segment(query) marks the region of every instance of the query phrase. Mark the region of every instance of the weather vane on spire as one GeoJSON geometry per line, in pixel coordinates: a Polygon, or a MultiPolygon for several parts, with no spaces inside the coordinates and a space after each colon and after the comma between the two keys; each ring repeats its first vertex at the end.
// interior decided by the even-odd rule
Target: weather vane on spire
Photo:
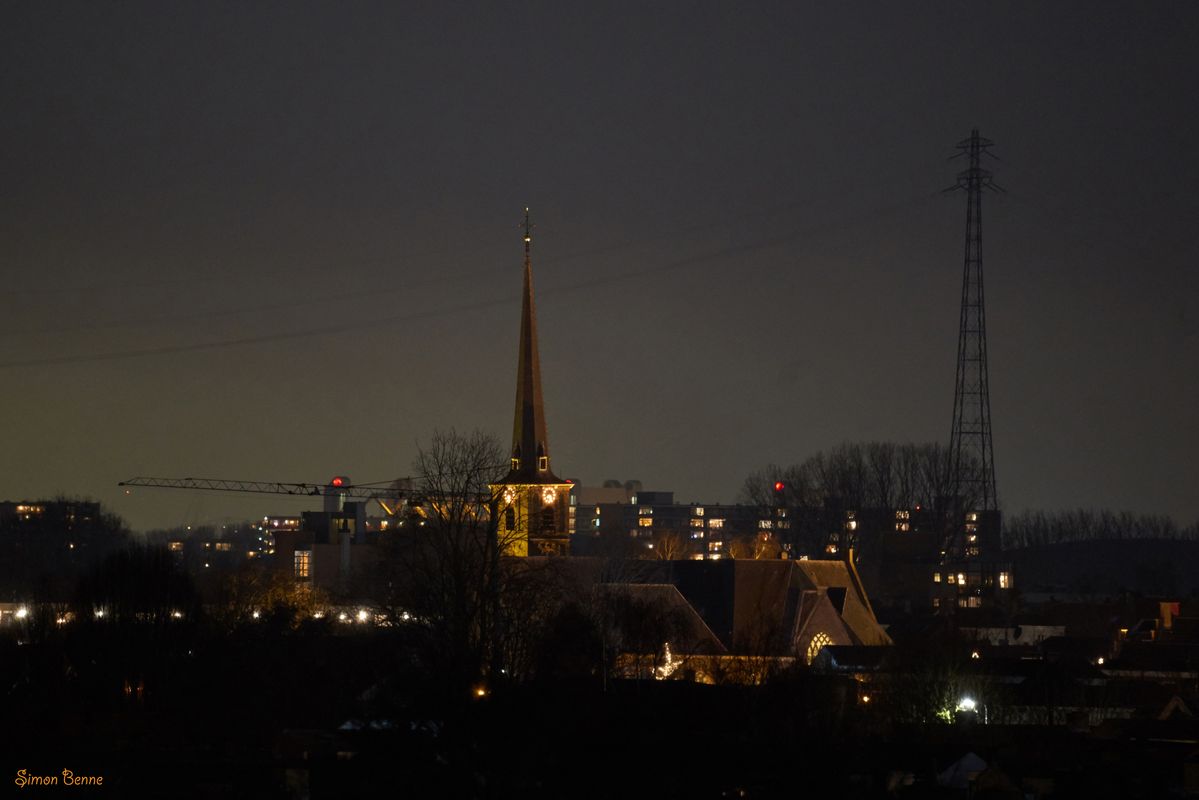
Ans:
{"type": "Polygon", "coordinates": [[[524,214],[524,221],[523,225],[524,229],[525,257],[526,266],[530,261],[532,234],[533,226],[530,221],[530,217],[529,208],[526,206],[524,214]]]}

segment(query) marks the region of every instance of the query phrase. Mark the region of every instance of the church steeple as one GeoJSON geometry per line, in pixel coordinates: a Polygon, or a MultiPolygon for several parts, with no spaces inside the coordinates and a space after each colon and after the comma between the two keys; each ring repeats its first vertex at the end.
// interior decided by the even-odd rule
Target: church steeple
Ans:
{"type": "Polygon", "coordinates": [[[491,487],[493,493],[496,534],[502,553],[510,557],[568,555],[570,528],[569,502],[571,483],[558,478],[551,470],[541,381],[531,260],[532,232],[528,209],[525,209],[523,291],[514,422],[510,469],[506,476],[491,487]]]}
{"type": "Polygon", "coordinates": [[[532,231],[528,209],[526,207],[524,221],[524,260],[522,310],[518,359],[518,367],[511,461],[511,470],[505,482],[518,481],[525,483],[562,483],[550,470],[548,443],[541,383],[535,304],[531,263],[532,231]]]}

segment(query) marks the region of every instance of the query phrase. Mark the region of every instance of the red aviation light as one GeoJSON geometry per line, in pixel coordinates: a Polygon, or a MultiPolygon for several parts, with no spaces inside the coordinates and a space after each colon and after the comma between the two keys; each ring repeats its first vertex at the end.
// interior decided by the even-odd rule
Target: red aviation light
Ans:
{"type": "Polygon", "coordinates": [[[342,487],[345,483],[346,479],[341,476],[336,476],[332,478],[330,484],[334,487],[342,487]]]}
{"type": "Polygon", "coordinates": [[[774,492],[782,492],[785,488],[785,484],[781,481],[776,481],[774,484],[774,492]]]}

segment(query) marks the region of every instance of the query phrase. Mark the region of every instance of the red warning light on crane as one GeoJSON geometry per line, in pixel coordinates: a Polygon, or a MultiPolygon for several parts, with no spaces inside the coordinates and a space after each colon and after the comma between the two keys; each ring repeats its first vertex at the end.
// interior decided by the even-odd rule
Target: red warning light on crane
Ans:
{"type": "Polygon", "coordinates": [[[774,492],[781,492],[785,489],[785,484],[780,481],[776,481],[774,485],[774,492]]]}
{"type": "Polygon", "coordinates": [[[331,485],[335,487],[342,487],[345,483],[345,478],[341,476],[337,476],[332,478],[331,485]]]}

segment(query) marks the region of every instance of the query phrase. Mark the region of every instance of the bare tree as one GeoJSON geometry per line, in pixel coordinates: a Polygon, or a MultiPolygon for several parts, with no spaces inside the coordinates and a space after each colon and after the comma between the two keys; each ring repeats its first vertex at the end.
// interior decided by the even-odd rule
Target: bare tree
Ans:
{"type": "Polygon", "coordinates": [[[382,543],[383,553],[373,576],[383,612],[394,622],[417,630],[423,655],[431,667],[452,682],[466,683],[505,676],[516,679],[529,672],[534,657],[536,636],[555,611],[561,593],[557,586],[559,569],[551,560],[505,556],[521,525],[512,530],[497,524],[497,493],[491,490],[503,472],[503,450],[495,437],[477,431],[467,434],[437,431],[413,463],[420,512],[389,533],[382,543]]]}

